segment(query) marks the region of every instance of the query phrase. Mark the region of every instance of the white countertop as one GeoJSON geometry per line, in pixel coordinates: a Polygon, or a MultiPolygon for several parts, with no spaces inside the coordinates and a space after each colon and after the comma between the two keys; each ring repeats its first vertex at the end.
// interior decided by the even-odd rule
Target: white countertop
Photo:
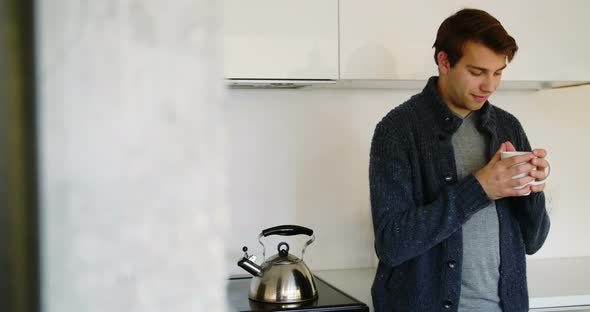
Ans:
{"type": "MultiPolygon", "coordinates": [[[[579,258],[537,259],[527,261],[527,265],[529,296],[529,303],[531,310],[536,312],[547,311],[564,311],[569,310],[590,311],[590,257],[581,257],[579,258]]],[[[327,270],[314,271],[315,274],[327,282],[337,287],[352,296],[368,305],[373,312],[370,290],[376,268],[361,268],[359,269],[327,270]]]]}

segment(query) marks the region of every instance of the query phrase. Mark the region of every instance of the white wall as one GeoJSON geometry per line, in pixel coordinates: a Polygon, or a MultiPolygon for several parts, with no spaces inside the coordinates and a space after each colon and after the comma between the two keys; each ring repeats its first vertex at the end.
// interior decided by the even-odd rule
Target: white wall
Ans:
{"type": "MultiPolygon", "coordinates": [[[[241,255],[241,245],[247,245],[253,253],[261,256],[261,248],[256,241],[258,233],[263,229],[274,225],[294,223],[310,227],[316,231],[316,242],[307,249],[305,259],[313,270],[338,268],[367,267],[374,264],[373,239],[368,190],[368,162],[370,142],[375,125],[390,109],[404,101],[417,91],[323,89],[317,90],[231,90],[224,106],[229,126],[228,158],[229,164],[228,185],[232,227],[228,245],[228,257],[237,260],[241,255]]],[[[585,122],[590,110],[586,103],[590,90],[589,86],[537,92],[498,92],[491,98],[492,102],[516,115],[524,125],[532,145],[548,149],[553,171],[547,187],[548,204],[551,210],[552,228],[546,245],[535,257],[562,257],[590,255],[590,248],[581,248],[579,242],[590,234],[587,224],[590,213],[582,199],[585,183],[578,182],[590,173],[583,160],[590,147],[590,126],[585,122]]],[[[276,253],[276,239],[268,241],[272,252],[276,253]]],[[[236,274],[245,273],[234,265],[231,272],[236,274]]]]}
{"type": "MultiPolygon", "coordinates": [[[[383,91],[316,90],[278,90],[274,91],[236,90],[230,92],[225,105],[229,130],[228,155],[229,166],[228,177],[228,189],[233,233],[228,244],[231,248],[229,256],[238,259],[243,243],[261,256],[256,239],[261,230],[274,225],[294,223],[315,229],[317,240],[309,248],[305,258],[317,268],[350,267],[365,266],[373,262],[372,239],[372,229],[367,188],[368,182],[368,151],[375,121],[387,112],[392,104],[403,101],[406,95],[383,91]]],[[[276,244],[270,246],[275,253],[276,244]]]]}
{"type": "Polygon", "coordinates": [[[216,21],[216,0],[175,1],[173,5],[160,0],[122,1],[39,1],[38,13],[41,182],[42,308],[46,312],[95,311],[225,311],[225,281],[229,265],[224,262],[224,244],[228,221],[223,184],[225,162],[222,142],[223,121],[218,114],[224,87],[217,77],[221,77],[219,34],[216,21]]]}
{"type": "Polygon", "coordinates": [[[590,228],[587,223],[590,218],[590,211],[587,206],[587,183],[583,181],[590,175],[590,167],[586,166],[587,156],[590,152],[590,124],[587,119],[590,114],[590,107],[587,102],[590,97],[590,85],[580,87],[546,90],[527,95],[517,94],[499,94],[495,98],[499,105],[514,113],[520,119],[524,126],[533,147],[542,147],[547,149],[549,153],[548,158],[553,169],[546,187],[547,202],[552,224],[548,238],[544,246],[534,257],[544,258],[590,256],[590,248],[586,242],[590,235],[590,228]]]}

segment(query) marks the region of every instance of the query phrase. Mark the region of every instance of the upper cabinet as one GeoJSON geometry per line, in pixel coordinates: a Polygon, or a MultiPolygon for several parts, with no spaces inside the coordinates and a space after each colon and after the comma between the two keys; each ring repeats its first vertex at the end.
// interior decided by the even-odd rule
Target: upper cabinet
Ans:
{"type": "Polygon", "coordinates": [[[258,0],[223,0],[223,19],[225,78],[236,79],[324,79],[333,80],[338,79],[338,0],[310,0],[288,1],[258,0]]]}
{"type": "Polygon", "coordinates": [[[276,81],[271,87],[291,87],[283,80],[313,80],[317,83],[328,80],[340,80],[337,86],[368,87],[421,87],[428,77],[437,74],[432,45],[435,41],[437,29],[445,18],[465,7],[479,8],[488,11],[499,20],[516,40],[520,48],[515,58],[504,72],[502,85],[517,88],[542,88],[590,82],[590,41],[587,34],[590,29],[590,0],[549,1],[527,0],[512,1],[504,0],[485,1],[449,0],[442,1],[359,0],[310,0],[288,1],[264,0],[223,0],[223,33],[225,78],[245,81],[261,80],[264,87],[268,81],[276,81]]]}
{"type": "Polygon", "coordinates": [[[441,20],[449,9],[441,10],[433,7],[441,7],[444,1],[431,1],[427,7],[419,1],[369,0],[362,1],[349,0],[340,0],[340,79],[401,79],[405,80],[416,79],[423,80],[436,73],[430,48],[434,40],[436,31],[441,20]]]}
{"type": "Polygon", "coordinates": [[[520,0],[470,1],[449,0],[445,1],[339,0],[340,26],[340,79],[366,79],[423,80],[437,73],[432,46],[436,37],[436,31],[444,19],[460,9],[467,7],[479,8],[487,11],[498,19],[516,40],[519,47],[516,57],[504,72],[503,80],[524,81],[590,81],[590,41],[587,33],[590,29],[590,23],[586,16],[590,13],[590,2],[585,0],[549,1],[520,0]]]}

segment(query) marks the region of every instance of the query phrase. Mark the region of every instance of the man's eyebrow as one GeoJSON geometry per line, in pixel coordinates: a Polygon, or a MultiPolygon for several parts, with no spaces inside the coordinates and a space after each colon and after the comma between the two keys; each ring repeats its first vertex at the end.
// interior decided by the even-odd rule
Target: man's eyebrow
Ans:
{"type": "MultiPolygon", "coordinates": [[[[467,67],[472,68],[478,70],[484,71],[485,72],[489,71],[488,69],[472,65],[467,65],[467,67]]],[[[504,69],[508,66],[507,65],[506,63],[505,65],[495,71],[499,71],[504,69]]]]}

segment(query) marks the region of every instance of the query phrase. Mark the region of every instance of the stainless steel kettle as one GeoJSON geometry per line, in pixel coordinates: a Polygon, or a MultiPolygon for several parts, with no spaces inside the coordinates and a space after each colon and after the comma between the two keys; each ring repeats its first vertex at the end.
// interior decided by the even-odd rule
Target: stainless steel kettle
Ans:
{"type": "Polygon", "coordinates": [[[289,236],[302,234],[312,237],[305,244],[302,251],[301,259],[289,253],[289,245],[285,242],[279,243],[277,247],[278,254],[271,257],[265,261],[259,266],[254,262],[256,257],[252,255],[247,255],[247,246],[243,246],[244,256],[237,265],[253,275],[250,285],[249,298],[256,301],[271,303],[292,303],[301,302],[317,298],[318,294],[314,278],[311,272],[302,259],[306,248],[316,239],[311,229],[295,225],[282,225],[263,230],[259,235],[258,240],[263,247],[263,257],[265,257],[265,247],[260,238],[275,235],[289,236]]]}

